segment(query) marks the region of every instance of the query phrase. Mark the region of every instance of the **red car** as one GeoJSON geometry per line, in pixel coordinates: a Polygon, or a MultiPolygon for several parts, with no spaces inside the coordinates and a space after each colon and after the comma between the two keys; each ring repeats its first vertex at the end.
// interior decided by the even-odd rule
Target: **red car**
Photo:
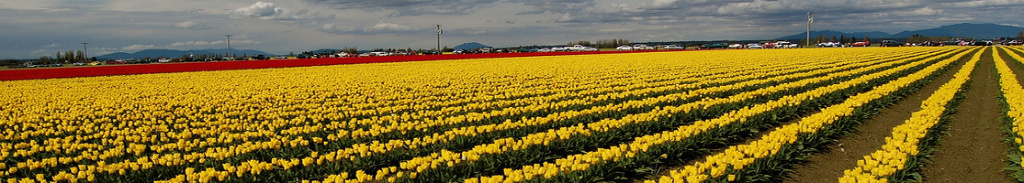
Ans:
{"type": "Polygon", "coordinates": [[[871,43],[868,41],[857,41],[859,42],[855,42],[850,45],[853,47],[866,47],[870,46],[871,43]]]}

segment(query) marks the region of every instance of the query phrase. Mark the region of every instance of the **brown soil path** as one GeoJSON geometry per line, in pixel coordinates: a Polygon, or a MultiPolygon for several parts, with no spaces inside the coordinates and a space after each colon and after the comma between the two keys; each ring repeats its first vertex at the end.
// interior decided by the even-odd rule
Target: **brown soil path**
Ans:
{"type": "Polygon", "coordinates": [[[961,100],[956,113],[952,115],[953,120],[948,123],[948,136],[943,136],[938,148],[938,152],[933,155],[931,164],[924,166],[922,174],[926,182],[1011,182],[1010,177],[1001,170],[1007,165],[1004,161],[1008,158],[1004,153],[1009,149],[1008,145],[1000,141],[1006,136],[1001,129],[1004,125],[1000,120],[1002,114],[999,102],[1000,88],[998,81],[998,76],[994,66],[994,62],[989,48],[983,56],[974,72],[969,86],[965,92],[966,96],[961,100]]]}
{"type": "Polygon", "coordinates": [[[893,105],[880,111],[858,127],[858,131],[843,137],[829,146],[826,152],[808,155],[808,163],[797,166],[785,181],[799,183],[815,183],[838,182],[838,178],[842,176],[844,170],[856,167],[856,161],[875,151],[885,143],[883,139],[891,134],[893,128],[901,124],[910,117],[913,112],[920,110],[920,104],[943,84],[951,80],[955,72],[971,57],[967,56],[940,76],[935,78],[921,89],[893,105]]]}

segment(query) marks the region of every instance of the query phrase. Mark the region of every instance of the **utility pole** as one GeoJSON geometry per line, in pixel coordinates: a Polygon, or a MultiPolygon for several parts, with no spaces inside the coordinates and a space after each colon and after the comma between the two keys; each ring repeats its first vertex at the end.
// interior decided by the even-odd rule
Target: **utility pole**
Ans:
{"type": "Polygon", "coordinates": [[[810,40],[810,26],[813,22],[812,12],[808,12],[807,15],[808,15],[807,28],[807,37],[805,41],[805,46],[809,48],[810,46],[809,42],[810,40]]]}
{"type": "Polygon", "coordinates": [[[227,55],[224,56],[230,58],[234,59],[235,58],[231,57],[231,52],[230,39],[231,35],[226,35],[227,39],[227,55]]]}
{"type": "Polygon", "coordinates": [[[86,55],[88,55],[87,52],[87,45],[88,43],[86,42],[81,43],[83,44],[84,49],[83,53],[83,57],[86,61],[86,62],[90,61],[89,57],[86,55]]]}
{"type": "Polygon", "coordinates": [[[442,53],[443,51],[440,46],[440,37],[443,32],[442,28],[441,30],[441,25],[436,25],[437,27],[437,47],[438,53],[442,53]]]}

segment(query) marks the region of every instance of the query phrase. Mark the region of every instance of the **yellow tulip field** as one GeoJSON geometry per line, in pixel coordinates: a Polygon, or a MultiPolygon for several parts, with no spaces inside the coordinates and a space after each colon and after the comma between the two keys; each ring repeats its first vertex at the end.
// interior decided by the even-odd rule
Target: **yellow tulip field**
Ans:
{"type": "Polygon", "coordinates": [[[947,123],[976,76],[976,70],[988,69],[997,73],[1003,119],[991,122],[1005,126],[1005,143],[1007,178],[1024,180],[1024,142],[1024,92],[1019,75],[1024,66],[1024,47],[948,47],[729,50],[619,53],[471,59],[194,72],[4,81],[0,85],[0,182],[605,182],[779,182],[798,168],[797,164],[852,132],[874,114],[916,92],[926,92],[928,97],[914,106],[910,119],[893,119],[901,122],[868,154],[829,181],[848,182],[901,182],[914,180],[940,142],[947,123]],[[925,85],[938,82],[938,90],[920,90],[925,85]],[[995,68],[979,67],[994,62],[995,68]],[[952,79],[936,79],[949,74],[952,79]]]}

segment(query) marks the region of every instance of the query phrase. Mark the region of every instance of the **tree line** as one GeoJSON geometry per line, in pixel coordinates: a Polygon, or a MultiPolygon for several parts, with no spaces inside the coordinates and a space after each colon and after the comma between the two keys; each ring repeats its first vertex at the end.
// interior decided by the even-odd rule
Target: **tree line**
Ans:
{"type": "MultiPolygon", "coordinates": [[[[850,43],[858,41],[857,37],[848,37],[847,38],[845,34],[838,38],[834,34],[830,37],[827,35],[819,35],[812,39],[812,40],[819,43],[823,42],[846,43],[850,43]]],[[[906,38],[906,42],[916,43],[928,41],[934,41],[938,42],[952,39],[955,37],[943,36],[927,36],[916,34],[906,38]]],[[[1017,40],[1024,40],[1024,31],[1020,31],[1014,38],[1017,40]]],[[[863,40],[870,40],[869,36],[865,35],[863,40]]]]}
{"type": "Polygon", "coordinates": [[[864,39],[858,39],[858,38],[854,36],[848,37],[846,35],[842,35],[838,38],[834,35],[833,34],[830,38],[828,35],[819,35],[812,39],[818,43],[826,42],[841,43],[851,43],[856,42],[859,40],[870,40],[870,37],[867,35],[864,36],[864,39]]]}
{"type": "Polygon", "coordinates": [[[615,48],[619,46],[628,45],[632,44],[629,40],[623,39],[605,39],[601,40],[598,40],[594,42],[584,40],[566,43],[567,46],[579,45],[592,47],[599,48],[615,48]]]}
{"type": "Polygon", "coordinates": [[[67,64],[65,63],[82,62],[88,62],[95,61],[98,59],[95,57],[86,58],[84,51],[80,50],[75,51],[56,52],[54,57],[45,56],[41,56],[38,60],[39,63],[44,64],[62,63],[67,64]]]}

